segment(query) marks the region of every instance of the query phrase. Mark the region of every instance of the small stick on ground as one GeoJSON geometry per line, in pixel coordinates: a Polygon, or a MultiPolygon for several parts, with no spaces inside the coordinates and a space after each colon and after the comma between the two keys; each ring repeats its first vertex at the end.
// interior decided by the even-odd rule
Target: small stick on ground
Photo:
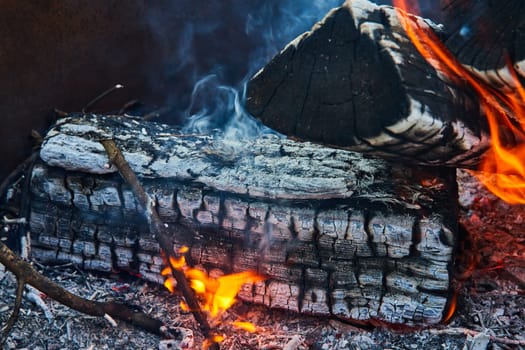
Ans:
{"type": "Polygon", "coordinates": [[[16,321],[19,312],[22,294],[25,284],[31,285],[53,299],[69,307],[85,314],[102,317],[107,314],[116,319],[128,322],[150,332],[160,335],[166,335],[164,323],[147,315],[147,314],[133,310],[124,304],[113,302],[98,302],[85,299],[71,293],[41,274],[33,268],[30,264],[19,257],[4,244],[0,241],[0,262],[10,271],[15,274],[18,284],[14,310],[4,329],[0,343],[5,339],[16,321]]]}
{"type": "Polygon", "coordinates": [[[28,284],[27,286],[26,284],[26,298],[31,301],[43,311],[46,318],[50,323],[54,318],[53,314],[49,308],[40,295],[39,291],[35,288],[32,286],[28,284]]]}
{"type": "MultiPolygon", "coordinates": [[[[15,301],[13,308],[13,311],[6,324],[4,328],[3,332],[0,336],[0,345],[2,345],[5,338],[6,338],[13,326],[16,322],[18,318],[21,306],[23,294],[24,286],[23,280],[17,276],[17,287],[15,301]]],[[[9,270],[9,266],[2,261],[2,257],[3,255],[2,251],[4,245],[0,241],[0,260],[9,270]]]]}
{"type": "MultiPolygon", "coordinates": [[[[481,332],[466,328],[462,327],[449,327],[451,328],[439,329],[434,329],[430,330],[430,334],[441,335],[466,335],[475,336],[483,332],[481,332]]],[[[491,341],[502,344],[508,345],[512,345],[525,346],[525,340],[521,340],[499,337],[491,335],[487,335],[491,341]]]]}
{"type": "MultiPolygon", "coordinates": [[[[110,162],[115,165],[121,175],[124,179],[131,187],[140,204],[145,210],[147,219],[150,225],[150,230],[155,236],[159,244],[168,258],[170,257],[177,258],[172,250],[173,245],[167,228],[160,218],[153,202],[140,183],[136,175],[113,140],[100,140],[107,153],[110,162]]],[[[197,321],[204,336],[210,345],[208,349],[219,349],[219,345],[213,339],[213,333],[206,315],[202,310],[196,296],[183,272],[179,270],[171,268],[171,272],[177,283],[177,287],[181,292],[191,312],[197,321]]],[[[188,230],[181,225],[175,226],[172,225],[172,230],[188,230]]]]}

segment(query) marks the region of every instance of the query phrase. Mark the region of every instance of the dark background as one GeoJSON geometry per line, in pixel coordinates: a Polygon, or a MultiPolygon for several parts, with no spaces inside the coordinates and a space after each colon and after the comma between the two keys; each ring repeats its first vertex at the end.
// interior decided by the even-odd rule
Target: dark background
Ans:
{"type": "Polygon", "coordinates": [[[29,135],[32,128],[43,133],[54,119],[53,108],[68,111],[79,111],[94,97],[116,83],[124,84],[126,88],[115,92],[94,107],[95,111],[104,112],[119,110],[125,102],[135,99],[142,101],[144,110],[153,110],[161,106],[170,106],[168,112],[163,114],[163,121],[179,123],[187,116],[193,87],[198,80],[213,72],[218,82],[240,88],[246,77],[252,74],[294,37],[308,29],[330,9],[341,4],[341,0],[151,0],[120,1],[116,0],[67,1],[51,0],[34,1],[0,0],[0,119],[0,181],[30,153],[33,142],[29,135]]]}

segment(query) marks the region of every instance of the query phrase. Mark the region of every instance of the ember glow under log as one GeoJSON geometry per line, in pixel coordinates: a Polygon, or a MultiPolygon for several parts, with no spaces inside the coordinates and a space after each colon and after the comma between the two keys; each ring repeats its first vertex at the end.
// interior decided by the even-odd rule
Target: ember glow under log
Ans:
{"type": "Polygon", "coordinates": [[[373,324],[377,322],[410,325],[426,325],[440,322],[447,311],[457,233],[457,192],[454,170],[404,166],[350,152],[268,136],[252,140],[229,141],[218,135],[182,135],[179,130],[163,125],[110,116],[78,115],[59,120],[46,136],[40,153],[41,161],[32,169],[29,218],[33,258],[45,263],[73,262],[83,268],[105,271],[118,270],[139,273],[143,278],[161,283],[163,263],[157,242],[150,234],[143,212],[129,188],[109,163],[99,139],[114,139],[149,194],[154,199],[161,218],[172,230],[173,250],[188,246],[187,263],[214,275],[252,270],[268,278],[243,287],[239,295],[242,300],[307,314],[324,315],[373,324]]]}

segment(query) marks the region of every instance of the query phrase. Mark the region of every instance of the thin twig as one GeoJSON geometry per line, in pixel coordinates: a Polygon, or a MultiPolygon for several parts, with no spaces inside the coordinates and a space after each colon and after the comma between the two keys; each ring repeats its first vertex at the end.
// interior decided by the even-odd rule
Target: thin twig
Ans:
{"type": "Polygon", "coordinates": [[[51,311],[40,295],[40,292],[30,285],[26,285],[26,298],[31,301],[43,311],[45,316],[48,321],[49,322],[53,321],[54,317],[53,313],[51,311]]]}
{"type": "Polygon", "coordinates": [[[34,142],[33,148],[34,150],[38,150],[41,146],[44,140],[44,137],[36,130],[32,129],[31,132],[31,136],[34,142]]]}
{"type": "MultiPolygon", "coordinates": [[[[448,327],[450,328],[438,329],[431,329],[429,333],[436,335],[459,335],[463,334],[466,335],[475,336],[482,333],[482,332],[477,331],[470,329],[462,327],[448,327]]],[[[525,346],[525,340],[521,340],[499,337],[491,335],[487,335],[491,341],[496,342],[501,344],[512,345],[516,345],[525,346]]]]}
{"type": "Polygon", "coordinates": [[[2,222],[2,224],[6,225],[11,224],[27,224],[27,220],[25,217],[17,218],[8,218],[5,216],[4,215],[2,222]]]}
{"type": "Polygon", "coordinates": [[[124,86],[120,84],[117,84],[106,90],[89,102],[82,109],[82,113],[85,114],[88,109],[94,105],[99,101],[111,93],[115,91],[124,87],[124,86]]]}
{"type": "Polygon", "coordinates": [[[38,157],[38,153],[34,152],[20,164],[4,179],[0,185],[0,199],[5,196],[10,186],[16,181],[24,174],[25,174],[28,168],[31,167],[34,162],[38,157]]]}
{"type": "Polygon", "coordinates": [[[104,317],[112,327],[117,327],[117,323],[116,322],[109,314],[105,314],[104,317]]]}
{"type": "Polygon", "coordinates": [[[161,115],[167,113],[171,109],[167,107],[163,107],[156,110],[150,112],[144,115],[142,118],[145,121],[150,121],[160,117],[161,115]]]}
{"type": "Polygon", "coordinates": [[[71,308],[88,315],[102,317],[107,314],[116,319],[130,323],[152,333],[160,335],[166,335],[164,323],[144,313],[136,311],[124,304],[113,302],[100,302],[88,300],[80,297],[69,292],[34,269],[30,264],[23,260],[12,251],[4,244],[0,241],[0,263],[2,264],[17,277],[18,283],[18,288],[14,311],[10,318],[4,331],[4,338],[7,335],[18,315],[22,292],[25,284],[31,285],[51,298],[71,308]]]}
{"type": "Polygon", "coordinates": [[[57,108],[53,108],[55,109],[53,110],[56,115],[61,118],[64,118],[69,116],[69,113],[68,113],[57,108]]]}
{"type": "MultiPolygon", "coordinates": [[[[107,153],[110,162],[115,165],[121,175],[124,179],[131,187],[139,202],[146,212],[146,217],[149,222],[151,231],[155,236],[157,240],[167,257],[177,258],[174,254],[172,241],[166,227],[160,218],[153,202],[140,183],[136,175],[113,140],[100,140],[107,153]]],[[[191,312],[197,321],[204,336],[208,341],[210,345],[209,349],[218,349],[219,345],[213,339],[213,334],[206,315],[202,310],[195,294],[183,272],[172,268],[172,274],[177,282],[177,287],[181,292],[191,312]]],[[[181,225],[177,225],[175,230],[189,230],[181,225]]]]}
{"type": "MultiPolygon", "coordinates": [[[[20,188],[18,189],[22,194],[20,202],[17,209],[13,210],[12,213],[16,216],[22,219],[28,217],[29,195],[23,195],[29,193],[30,179],[29,174],[34,164],[38,157],[38,152],[34,152],[20,164],[4,179],[0,185],[0,200],[1,206],[5,205],[8,206],[9,201],[8,194],[9,189],[14,189],[16,188],[15,184],[20,184],[20,188]]],[[[19,250],[20,248],[20,241],[13,236],[9,237],[9,243],[14,249],[19,250]]],[[[21,222],[19,223],[15,223],[19,225],[18,232],[18,237],[22,237],[24,234],[25,224],[21,222]]],[[[2,222],[2,224],[11,224],[8,222],[2,222]]],[[[7,208],[1,208],[7,210],[7,208]]]]}
{"type": "Polygon", "coordinates": [[[140,103],[139,102],[138,100],[132,100],[127,102],[121,107],[122,108],[118,111],[117,115],[124,115],[125,112],[130,108],[140,103]]]}
{"type": "Polygon", "coordinates": [[[3,330],[2,335],[0,338],[0,345],[2,345],[4,339],[6,339],[12,328],[16,322],[18,318],[21,306],[23,292],[25,284],[23,279],[17,276],[17,284],[18,282],[16,294],[15,303],[13,307],[13,311],[6,324],[3,330]]]}

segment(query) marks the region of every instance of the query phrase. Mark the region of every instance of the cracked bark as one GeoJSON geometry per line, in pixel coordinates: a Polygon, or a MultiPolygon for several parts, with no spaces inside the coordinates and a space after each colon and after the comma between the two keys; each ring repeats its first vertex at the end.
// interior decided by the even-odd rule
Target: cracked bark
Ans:
{"type": "MultiPolygon", "coordinates": [[[[181,234],[187,229],[180,225],[170,227],[170,233],[158,214],[155,203],[145,191],[135,174],[113,140],[102,140],[100,141],[107,153],[111,164],[115,166],[124,180],[131,188],[144,212],[150,228],[150,234],[155,236],[160,248],[168,260],[171,258],[178,259],[173,248],[172,234],[176,239],[177,232],[181,234]]],[[[214,339],[214,335],[206,315],[202,310],[196,296],[183,272],[177,269],[171,268],[171,274],[175,279],[177,283],[177,287],[181,292],[190,311],[199,325],[204,337],[209,343],[208,348],[212,350],[219,349],[219,345],[214,339]]]]}
{"type": "Polygon", "coordinates": [[[140,273],[143,278],[163,282],[159,274],[162,265],[158,243],[150,234],[141,207],[134,198],[130,187],[117,176],[98,140],[111,137],[123,152],[150,197],[155,200],[160,218],[171,227],[186,227],[185,231],[171,234],[175,251],[183,245],[189,246],[188,260],[190,264],[212,271],[232,272],[253,269],[269,277],[268,281],[246,286],[239,295],[244,300],[309,314],[326,315],[365,322],[380,321],[413,325],[439,323],[447,306],[451,278],[449,269],[454,257],[457,228],[456,188],[454,170],[404,166],[377,159],[368,159],[356,153],[271,137],[236,142],[210,136],[181,135],[176,129],[145,122],[132,122],[126,118],[94,116],[74,116],[61,120],[47,135],[41,151],[42,160],[34,168],[31,177],[31,204],[30,223],[33,257],[45,263],[73,262],[84,268],[107,271],[117,269],[140,273]]]}

